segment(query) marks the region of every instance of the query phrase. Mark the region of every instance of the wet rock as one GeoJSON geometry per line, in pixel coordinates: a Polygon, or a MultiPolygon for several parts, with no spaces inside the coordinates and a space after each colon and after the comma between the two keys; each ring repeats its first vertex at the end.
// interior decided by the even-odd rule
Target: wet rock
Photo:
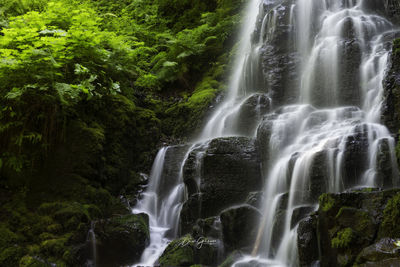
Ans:
{"type": "Polygon", "coordinates": [[[160,267],[183,266],[189,266],[197,264],[208,265],[212,266],[217,260],[218,249],[214,240],[203,238],[194,239],[191,235],[187,235],[171,242],[165,250],[161,256],[158,261],[160,267]]]}
{"type": "Polygon", "coordinates": [[[379,141],[377,155],[377,175],[376,182],[377,180],[377,185],[382,188],[390,188],[396,185],[397,185],[398,181],[395,181],[396,175],[394,175],[394,170],[392,165],[392,161],[390,148],[389,141],[388,139],[383,139],[379,141]]]}
{"type": "Polygon", "coordinates": [[[329,169],[327,163],[328,163],[328,159],[327,155],[325,151],[321,151],[316,154],[313,159],[309,172],[310,176],[309,180],[309,184],[306,190],[306,197],[311,203],[315,203],[318,199],[318,198],[322,193],[327,191],[328,173],[329,169]]]}
{"type": "Polygon", "coordinates": [[[243,206],[234,207],[223,211],[220,216],[222,225],[223,239],[225,245],[226,251],[232,251],[236,249],[243,249],[248,252],[250,252],[257,236],[258,228],[257,226],[260,220],[261,216],[260,212],[252,206],[248,205],[241,205],[243,206]]]}
{"type": "Polygon", "coordinates": [[[106,220],[97,221],[95,225],[96,242],[98,259],[97,260],[98,266],[114,266],[129,265],[139,261],[141,255],[149,241],[149,217],[145,214],[139,214],[137,215],[132,214],[123,216],[116,217],[106,220]]]}
{"type": "Polygon", "coordinates": [[[215,216],[216,217],[212,217],[204,219],[198,219],[195,226],[193,227],[192,232],[192,236],[196,239],[202,237],[202,236],[207,237],[218,239],[222,237],[221,223],[219,217],[215,216]]]}
{"type": "Polygon", "coordinates": [[[312,266],[319,258],[318,248],[317,225],[317,220],[316,216],[309,216],[300,222],[297,231],[297,243],[299,259],[299,264],[301,267],[312,266]]]}
{"type": "Polygon", "coordinates": [[[315,208],[311,206],[305,206],[301,207],[298,207],[293,210],[293,213],[291,219],[291,228],[294,228],[298,223],[312,212],[313,212],[315,208]]]}
{"type": "Polygon", "coordinates": [[[250,192],[247,197],[246,202],[246,204],[248,204],[254,207],[259,209],[262,208],[264,200],[264,192],[262,191],[259,191],[255,192],[250,192]]]}
{"type": "Polygon", "coordinates": [[[358,125],[354,135],[348,136],[346,141],[344,154],[343,155],[343,182],[345,188],[350,188],[355,186],[359,184],[358,177],[362,177],[365,171],[365,167],[368,161],[368,149],[369,145],[368,136],[368,129],[367,125],[358,125]]]}
{"type": "Polygon", "coordinates": [[[175,146],[168,147],[165,155],[164,164],[162,175],[163,179],[160,181],[161,185],[159,186],[158,198],[161,199],[164,197],[163,195],[170,191],[171,187],[174,187],[177,183],[180,174],[182,162],[186,154],[189,145],[179,145],[175,146]]]}
{"type": "MultiPolygon", "coordinates": [[[[201,168],[200,172],[200,192],[188,197],[190,199],[185,203],[181,213],[181,225],[184,225],[184,229],[189,230],[198,218],[206,218],[218,215],[224,209],[232,205],[244,203],[249,193],[261,188],[262,184],[259,155],[253,140],[245,137],[230,137],[228,138],[220,138],[212,140],[204,152],[201,165],[191,164],[201,168]]],[[[185,183],[188,179],[184,177],[185,183]]]]}
{"type": "Polygon", "coordinates": [[[387,71],[388,69],[384,82],[384,102],[382,106],[382,121],[388,128],[393,134],[397,136],[400,129],[400,49],[400,43],[399,39],[394,41],[392,52],[390,56],[387,71]]]}
{"type": "Polygon", "coordinates": [[[364,0],[362,3],[362,8],[365,10],[369,12],[378,14],[384,16],[393,22],[393,23],[398,24],[400,23],[399,15],[400,13],[400,3],[396,0],[384,0],[386,1],[378,0],[364,0]]]}
{"type": "Polygon", "coordinates": [[[277,116],[276,114],[270,114],[265,116],[259,125],[257,130],[256,141],[257,148],[259,152],[261,159],[262,164],[263,162],[263,171],[265,174],[269,159],[269,147],[271,135],[272,131],[273,121],[277,116]]]}
{"type": "Polygon", "coordinates": [[[180,216],[180,222],[181,232],[185,234],[190,232],[191,230],[198,218],[201,218],[201,194],[197,194],[190,196],[185,202],[182,207],[181,213],[180,216]]]}
{"type": "Polygon", "coordinates": [[[400,264],[400,247],[395,245],[395,242],[399,240],[396,239],[388,238],[383,238],[376,243],[363,249],[357,258],[356,264],[377,262],[378,263],[383,261],[389,259],[397,258],[397,260],[400,264]]]}
{"type": "Polygon", "coordinates": [[[400,237],[400,231],[397,230],[395,221],[400,221],[398,214],[394,211],[399,204],[399,189],[381,191],[371,188],[368,188],[360,190],[337,194],[322,194],[319,201],[319,208],[315,216],[315,222],[308,222],[304,219],[300,224],[298,230],[298,237],[299,259],[303,267],[319,257],[321,266],[352,266],[356,262],[367,264],[368,260],[361,260],[373,250],[370,246],[375,243],[379,243],[382,238],[386,237],[395,238],[397,232],[400,237]],[[312,240],[312,233],[315,228],[318,238],[318,250],[313,251],[307,249],[308,245],[313,243],[308,241],[308,237],[312,240]]]}
{"type": "Polygon", "coordinates": [[[254,135],[254,132],[259,122],[263,115],[270,111],[271,101],[268,95],[264,94],[256,93],[247,98],[241,105],[238,111],[230,118],[228,118],[226,123],[230,123],[234,125],[233,126],[234,132],[238,133],[239,135],[250,136],[254,135]]]}

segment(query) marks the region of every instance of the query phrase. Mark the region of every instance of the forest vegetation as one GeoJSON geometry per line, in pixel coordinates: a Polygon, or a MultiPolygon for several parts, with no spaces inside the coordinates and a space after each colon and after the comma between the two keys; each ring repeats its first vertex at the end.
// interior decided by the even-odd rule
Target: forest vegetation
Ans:
{"type": "Polygon", "coordinates": [[[229,62],[234,51],[236,29],[240,22],[240,11],[245,0],[215,0],[196,1],[182,0],[123,0],[119,1],[61,0],[0,0],[0,245],[0,266],[40,266],[45,263],[55,263],[59,266],[81,266],[85,260],[84,246],[91,221],[119,216],[130,213],[121,198],[127,203],[145,181],[140,172],[148,172],[160,141],[179,140],[188,136],[200,125],[208,108],[224,86],[229,62]]]}

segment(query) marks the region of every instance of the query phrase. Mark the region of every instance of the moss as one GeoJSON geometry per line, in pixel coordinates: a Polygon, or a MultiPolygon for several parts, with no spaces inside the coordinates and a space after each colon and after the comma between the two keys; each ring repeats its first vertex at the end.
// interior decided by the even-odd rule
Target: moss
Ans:
{"type": "Polygon", "coordinates": [[[319,198],[319,204],[322,209],[324,212],[328,212],[335,204],[335,201],[329,193],[323,193],[319,198]]]}
{"type": "Polygon", "coordinates": [[[393,50],[396,55],[399,54],[400,54],[400,39],[395,39],[393,43],[393,50]]]}
{"type": "Polygon", "coordinates": [[[195,241],[190,235],[186,235],[180,239],[171,242],[162,255],[159,260],[160,267],[175,266],[189,266],[195,264],[194,259],[194,253],[192,248],[190,245],[195,241]]]}
{"type": "Polygon", "coordinates": [[[354,208],[344,206],[342,207],[341,207],[339,211],[335,217],[335,220],[340,224],[344,225],[349,226],[354,230],[360,233],[364,233],[365,234],[367,233],[369,229],[368,229],[373,223],[371,219],[371,218],[367,212],[362,210],[358,210],[354,208]]]}
{"type": "Polygon", "coordinates": [[[26,255],[20,260],[19,265],[21,267],[47,267],[48,265],[38,259],[37,258],[26,255]]]}
{"type": "Polygon", "coordinates": [[[59,238],[57,238],[49,239],[42,242],[40,248],[41,253],[48,256],[55,256],[62,257],[65,252],[67,249],[67,243],[69,239],[70,235],[68,234],[64,236],[59,238]]]}
{"type": "Polygon", "coordinates": [[[15,245],[4,249],[0,251],[0,266],[18,266],[18,264],[21,258],[25,253],[25,250],[21,247],[17,245],[15,245]]]}
{"type": "Polygon", "coordinates": [[[54,234],[58,234],[62,233],[62,225],[57,223],[53,224],[50,224],[52,225],[47,226],[46,230],[51,233],[54,234]]]}
{"type": "Polygon", "coordinates": [[[387,236],[385,237],[400,238],[400,193],[398,193],[388,201],[383,213],[384,214],[383,219],[383,221],[380,230],[380,234],[378,234],[382,237],[387,236]]]}
{"type": "Polygon", "coordinates": [[[17,235],[5,226],[4,225],[0,225],[0,250],[2,250],[14,244],[18,239],[17,235]]]}
{"type": "Polygon", "coordinates": [[[354,234],[352,229],[350,228],[345,228],[337,233],[336,237],[334,237],[331,241],[331,246],[334,248],[348,248],[351,243],[354,237],[354,234]]]}

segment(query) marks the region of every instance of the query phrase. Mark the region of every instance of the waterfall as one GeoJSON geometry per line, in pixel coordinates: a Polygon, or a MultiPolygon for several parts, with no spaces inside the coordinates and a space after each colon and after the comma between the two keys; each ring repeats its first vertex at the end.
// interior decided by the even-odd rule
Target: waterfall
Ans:
{"type": "MultiPolygon", "coordinates": [[[[196,155],[196,168],[201,169],[201,161],[211,139],[229,136],[245,136],[255,139],[262,150],[261,162],[264,182],[264,205],[260,208],[262,215],[252,253],[237,261],[233,266],[297,266],[296,232],[298,221],[294,218],[316,210],[319,195],[326,192],[338,192],[361,187],[391,187],[399,185],[398,169],[395,157],[395,141],[386,127],[380,124],[380,112],[383,99],[383,81],[394,34],[396,28],[384,17],[366,12],[362,0],[250,0],[241,34],[242,38],[228,90],[223,101],[209,119],[193,145],[185,147],[184,152],[179,158],[179,174],[168,188],[162,187],[166,155],[172,147],[162,148],[155,159],[150,178],[150,183],[142,199],[133,211],[147,213],[150,217],[151,244],[142,255],[142,265],[153,265],[170,241],[179,235],[179,216],[185,197],[185,185],[183,181],[183,169],[192,152],[196,155]],[[244,116],[243,110],[250,106],[253,110],[251,118],[244,116]],[[382,157],[388,161],[389,169],[382,167],[382,157]]],[[[194,192],[200,193],[202,172],[198,171],[194,192]]]]}
{"type": "Polygon", "coordinates": [[[148,188],[145,192],[143,197],[136,206],[132,210],[135,214],[145,213],[149,215],[150,239],[150,243],[141,256],[141,262],[134,266],[146,266],[153,265],[160,256],[170,241],[178,236],[179,222],[179,215],[183,202],[185,190],[182,178],[182,166],[179,167],[177,175],[167,184],[165,180],[166,159],[169,151],[173,154],[176,154],[172,147],[163,147],[158,153],[153,164],[150,176],[148,188]]]}
{"type": "Polygon", "coordinates": [[[88,232],[86,241],[88,245],[91,256],[88,260],[86,264],[89,267],[96,267],[97,261],[97,250],[96,245],[97,247],[96,241],[96,237],[94,229],[95,229],[95,223],[93,220],[91,223],[91,226],[88,232]]]}

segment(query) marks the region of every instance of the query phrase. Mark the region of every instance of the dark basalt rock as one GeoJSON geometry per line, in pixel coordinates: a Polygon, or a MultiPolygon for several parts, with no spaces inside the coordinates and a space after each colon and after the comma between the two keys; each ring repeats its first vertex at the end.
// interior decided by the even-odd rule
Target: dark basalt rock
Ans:
{"type": "Polygon", "coordinates": [[[350,188],[356,186],[359,182],[357,177],[362,177],[363,173],[365,172],[365,168],[368,161],[368,150],[369,146],[368,135],[368,125],[358,125],[354,135],[348,136],[346,142],[345,147],[345,151],[343,155],[343,182],[345,188],[350,188]]]}
{"type": "Polygon", "coordinates": [[[396,239],[388,238],[383,238],[376,243],[363,249],[357,258],[356,263],[370,263],[374,262],[379,264],[379,262],[390,259],[397,258],[397,262],[400,263],[400,247],[395,245],[396,239]]]}
{"type": "Polygon", "coordinates": [[[270,99],[268,95],[256,93],[252,95],[244,101],[237,112],[233,114],[231,118],[228,118],[226,123],[232,124],[233,126],[234,132],[240,134],[238,135],[250,136],[254,135],[254,132],[259,122],[263,115],[270,111],[270,99]],[[235,120],[232,119],[235,118],[235,120]]]}
{"type": "Polygon", "coordinates": [[[259,209],[262,208],[264,200],[264,192],[262,191],[259,191],[255,192],[250,192],[247,197],[246,202],[246,204],[248,204],[254,207],[259,209]]]}
{"type": "Polygon", "coordinates": [[[310,206],[301,206],[303,207],[298,207],[293,210],[293,213],[291,219],[291,228],[293,228],[303,219],[315,209],[314,207],[310,206]]]}
{"type": "MultiPolygon", "coordinates": [[[[199,193],[195,193],[195,190],[189,190],[189,197],[183,207],[181,214],[181,226],[184,233],[188,232],[195,223],[198,218],[206,218],[218,215],[224,209],[232,205],[244,203],[249,193],[258,190],[262,189],[262,184],[259,155],[254,140],[243,137],[231,137],[227,138],[220,138],[212,140],[202,155],[201,164],[196,164],[192,162],[197,158],[190,155],[184,166],[184,181],[187,186],[196,182],[193,173],[199,174],[200,184],[199,193]]],[[[199,153],[197,151],[192,153],[199,153]]]]}
{"type": "Polygon", "coordinates": [[[170,189],[176,185],[180,174],[181,166],[183,160],[189,147],[188,145],[179,145],[177,146],[172,146],[167,149],[165,156],[163,169],[162,174],[163,179],[160,181],[161,185],[159,186],[158,199],[162,199],[166,193],[170,192],[170,189]]]}
{"type": "Polygon", "coordinates": [[[222,225],[223,239],[225,245],[226,251],[232,251],[236,249],[241,249],[250,252],[251,250],[257,235],[258,229],[257,225],[260,220],[261,216],[260,212],[252,206],[248,205],[241,205],[243,206],[234,207],[223,211],[220,216],[222,225]]]}
{"type": "Polygon", "coordinates": [[[131,214],[126,216],[117,217],[107,220],[103,220],[96,222],[95,226],[96,242],[98,259],[97,260],[97,266],[105,266],[110,267],[114,266],[129,265],[139,261],[141,255],[149,241],[149,217],[145,214],[139,214],[137,215],[131,214]]]}
{"type": "Polygon", "coordinates": [[[298,64],[300,58],[295,48],[295,37],[294,28],[290,21],[290,12],[291,6],[295,2],[289,0],[275,1],[274,2],[264,1],[263,6],[263,11],[258,16],[256,29],[253,35],[253,41],[254,45],[262,43],[260,52],[261,60],[261,73],[263,73],[263,80],[262,87],[256,87],[259,91],[270,92],[274,103],[279,105],[285,103],[294,103],[298,97],[298,91],[295,86],[299,81],[298,64]],[[260,36],[262,27],[262,23],[265,16],[275,16],[275,31],[265,32],[265,36],[260,36]]]}
{"type": "Polygon", "coordinates": [[[388,70],[384,82],[384,102],[382,106],[382,122],[387,126],[391,133],[397,136],[400,129],[400,43],[399,39],[394,41],[393,48],[389,60],[388,70]]]}
{"type": "Polygon", "coordinates": [[[371,13],[375,13],[383,16],[387,18],[393,22],[391,23],[399,24],[400,22],[400,3],[396,0],[364,0],[362,3],[362,8],[367,11],[371,13]]]}
{"type": "Polygon", "coordinates": [[[315,215],[311,215],[302,220],[299,224],[297,231],[298,239],[297,237],[297,242],[299,257],[299,265],[302,267],[313,266],[313,264],[317,262],[319,258],[318,247],[318,239],[316,230],[317,226],[317,219],[315,215]]]}
{"type": "Polygon", "coordinates": [[[400,258],[394,244],[388,241],[396,238],[400,233],[393,225],[394,221],[399,222],[400,218],[398,213],[392,211],[400,202],[399,189],[381,191],[374,189],[364,189],[358,191],[336,194],[324,194],[320,197],[319,208],[316,214],[308,217],[300,222],[298,230],[298,241],[299,261],[301,266],[310,266],[311,263],[319,260],[322,267],[327,266],[351,266],[356,263],[362,266],[383,266],[382,263],[389,263],[398,262],[400,258]],[[371,265],[372,261],[376,262],[376,265],[371,265]]]}

